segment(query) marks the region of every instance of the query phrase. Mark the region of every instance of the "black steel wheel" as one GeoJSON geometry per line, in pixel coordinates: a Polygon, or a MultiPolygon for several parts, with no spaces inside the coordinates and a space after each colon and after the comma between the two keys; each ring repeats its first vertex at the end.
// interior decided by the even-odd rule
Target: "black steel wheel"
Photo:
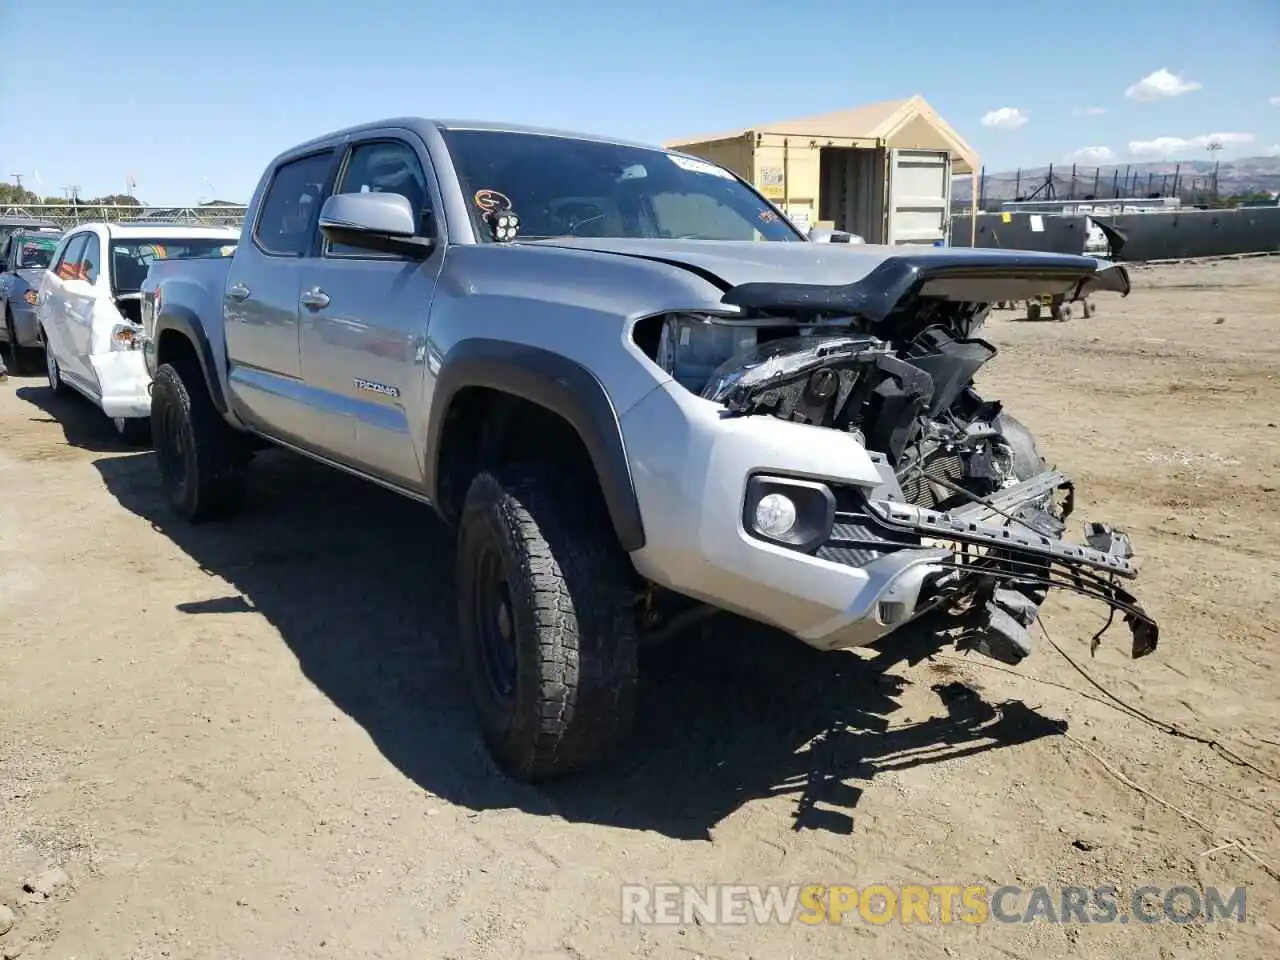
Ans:
{"type": "Polygon", "coordinates": [[[585,506],[592,499],[551,469],[536,466],[480,472],[470,484],[459,525],[457,564],[459,661],[468,683],[483,739],[498,765],[512,778],[531,781],[564,774],[607,759],[631,729],[637,680],[637,636],[631,567],[602,511],[585,506]]]}
{"type": "Polygon", "coordinates": [[[152,386],[151,433],[155,447],[162,486],[172,507],[189,522],[198,523],[227,515],[237,508],[243,489],[247,452],[246,440],[224,420],[214,406],[201,372],[196,364],[164,364],[157,370],[152,386]]]}

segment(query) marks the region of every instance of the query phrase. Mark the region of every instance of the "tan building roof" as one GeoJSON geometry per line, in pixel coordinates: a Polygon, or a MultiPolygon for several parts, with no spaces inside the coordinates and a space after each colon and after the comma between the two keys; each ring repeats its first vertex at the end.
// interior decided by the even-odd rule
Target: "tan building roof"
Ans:
{"type": "Polygon", "coordinates": [[[957,160],[953,168],[955,173],[969,173],[978,169],[978,155],[960,136],[919,94],[907,98],[878,102],[846,110],[756,125],[716,134],[684,137],[666,142],[664,146],[671,148],[737,138],[750,133],[765,133],[795,136],[864,139],[883,139],[891,147],[947,148],[957,160]]]}

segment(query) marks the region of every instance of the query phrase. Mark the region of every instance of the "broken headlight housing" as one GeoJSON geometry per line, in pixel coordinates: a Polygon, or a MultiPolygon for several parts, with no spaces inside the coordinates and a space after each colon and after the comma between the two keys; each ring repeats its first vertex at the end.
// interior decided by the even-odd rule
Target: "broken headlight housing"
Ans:
{"type": "Polygon", "coordinates": [[[699,394],[714,372],[723,364],[738,353],[754,348],[757,343],[757,327],[733,322],[716,322],[709,318],[690,314],[672,314],[664,319],[658,345],[656,361],[661,368],[694,394],[699,394]]]}

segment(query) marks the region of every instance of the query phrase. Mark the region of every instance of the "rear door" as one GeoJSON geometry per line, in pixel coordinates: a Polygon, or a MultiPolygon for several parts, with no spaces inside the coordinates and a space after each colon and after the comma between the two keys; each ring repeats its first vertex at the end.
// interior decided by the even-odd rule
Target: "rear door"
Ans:
{"type": "Polygon", "coordinates": [[[298,443],[305,434],[307,401],[302,383],[299,348],[298,301],[302,261],[310,247],[320,204],[331,178],[337,150],[329,148],[286,160],[273,170],[251,224],[246,224],[248,237],[238,245],[227,276],[223,302],[229,383],[237,412],[250,424],[278,439],[298,443]]]}
{"type": "Polygon", "coordinates": [[[888,152],[886,223],[887,242],[891,244],[937,246],[945,246],[949,240],[951,195],[951,157],[947,151],[904,149],[893,149],[888,152]]]}
{"type": "Polygon", "coordinates": [[[64,372],[81,380],[97,393],[97,380],[89,360],[96,303],[103,295],[102,274],[102,240],[97,232],[89,231],[86,235],[77,266],[75,279],[64,283],[64,295],[66,299],[66,353],[59,358],[64,372]]]}
{"type": "Polygon", "coordinates": [[[310,400],[308,437],[323,438],[328,454],[348,464],[401,485],[418,488],[422,479],[422,460],[409,427],[406,409],[423,409],[426,325],[444,252],[444,238],[436,212],[441,209],[440,193],[423,143],[409,131],[374,132],[350,145],[337,175],[334,193],[393,192],[406,196],[414,210],[420,235],[438,241],[426,261],[335,244],[316,234],[313,256],[303,262],[301,292],[302,371],[310,400]]]}
{"type": "Polygon", "coordinates": [[[70,350],[68,335],[68,284],[74,284],[78,276],[79,264],[89,235],[85,232],[70,234],[62,246],[61,251],[44,275],[37,307],[39,322],[44,330],[48,345],[61,368],[70,350]]]}

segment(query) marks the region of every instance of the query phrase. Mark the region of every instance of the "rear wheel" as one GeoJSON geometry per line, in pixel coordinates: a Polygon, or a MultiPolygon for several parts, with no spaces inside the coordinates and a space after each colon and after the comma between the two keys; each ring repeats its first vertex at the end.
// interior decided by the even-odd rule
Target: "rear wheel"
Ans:
{"type": "Polygon", "coordinates": [[[585,498],[572,496],[572,485],[548,469],[533,467],[479,473],[470,486],[460,520],[457,561],[459,652],[484,740],[500,768],[516,779],[530,781],[570,772],[607,758],[631,728],[637,679],[637,638],[630,566],[605,519],[583,506],[585,498]]]}
{"type": "Polygon", "coordinates": [[[200,523],[231,514],[240,503],[248,458],[246,438],[227,423],[215,408],[200,368],[192,363],[162,364],[154,376],[150,428],[156,452],[162,486],[172,507],[190,523],[200,523]]]}

